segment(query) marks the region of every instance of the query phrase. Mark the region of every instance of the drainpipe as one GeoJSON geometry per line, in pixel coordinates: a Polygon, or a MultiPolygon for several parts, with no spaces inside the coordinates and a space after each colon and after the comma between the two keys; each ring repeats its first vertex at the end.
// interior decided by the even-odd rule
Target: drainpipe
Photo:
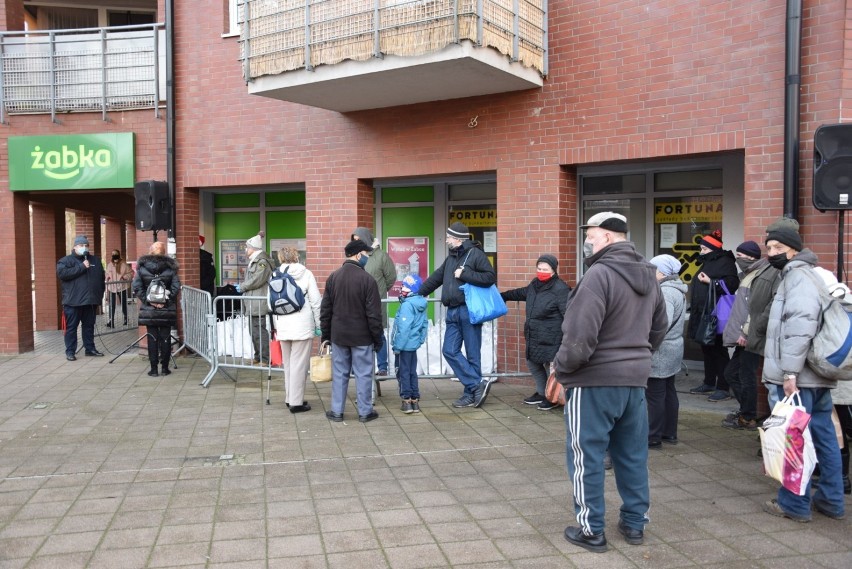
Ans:
{"type": "Polygon", "coordinates": [[[785,109],[783,191],[783,215],[797,220],[799,201],[799,166],[800,120],[801,23],[802,11],[802,0],[787,0],[786,11],[785,62],[785,109]]]}
{"type": "Polygon", "coordinates": [[[166,132],[167,154],[166,158],[167,172],[167,178],[171,208],[171,225],[168,234],[170,241],[176,237],[176,212],[175,187],[176,181],[175,168],[175,100],[174,63],[174,29],[173,25],[174,13],[174,5],[173,0],[165,0],[166,65],[166,132]]]}

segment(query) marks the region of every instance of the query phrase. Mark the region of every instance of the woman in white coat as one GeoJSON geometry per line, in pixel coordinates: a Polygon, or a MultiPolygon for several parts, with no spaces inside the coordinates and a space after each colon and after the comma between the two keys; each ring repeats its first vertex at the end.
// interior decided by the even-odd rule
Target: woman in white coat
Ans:
{"type": "Polygon", "coordinates": [[[300,263],[298,250],[291,247],[282,247],[278,252],[278,258],[281,263],[279,271],[287,270],[304,294],[305,303],[301,310],[285,315],[273,315],[273,322],[277,338],[280,343],[282,352],[282,364],[285,374],[284,384],[287,404],[291,413],[298,413],[308,411],[312,408],[304,398],[304,391],[310,364],[311,349],[313,338],[320,335],[319,329],[321,296],[313,273],[300,263]]]}

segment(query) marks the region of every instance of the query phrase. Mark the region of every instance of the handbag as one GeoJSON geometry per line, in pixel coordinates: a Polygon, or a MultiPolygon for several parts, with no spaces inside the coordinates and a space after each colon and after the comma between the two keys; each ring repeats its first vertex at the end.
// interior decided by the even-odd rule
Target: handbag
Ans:
{"type": "Polygon", "coordinates": [[[711,283],[708,294],[704,310],[693,337],[696,342],[702,345],[715,345],[717,333],[718,318],[715,313],[716,296],[715,287],[711,283]]]}
{"type": "Polygon", "coordinates": [[[557,405],[564,406],[566,402],[566,392],[564,386],[557,381],[555,370],[549,376],[546,384],[545,393],[545,398],[552,403],[557,405]]]}
{"type": "MultiPolygon", "coordinates": [[[[721,286],[725,294],[719,297],[716,302],[715,307],[713,311],[716,317],[716,334],[722,334],[729,319],[736,299],[735,295],[730,293],[724,280],[720,280],[718,282],[721,286]]],[[[715,292],[715,283],[710,283],[713,287],[715,292]]]]}
{"type": "Polygon", "coordinates": [[[468,283],[464,283],[460,288],[464,291],[465,301],[468,310],[470,323],[475,325],[498,318],[506,314],[508,309],[496,286],[482,287],[468,283]]]}
{"type": "Polygon", "coordinates": [[[281,367],[283,364],[283,356],[280,342],[277,339],[277,334],[273,333],[270,342],[270,365],[274,367],[281,367]]]}
{"type": "Polygon", "coordinates": [[[317,383],[328,382],[332,380],[332,366],[330,350],[330,343],[326,341],[321,344],[319,350],[318,355],[310,357],[310,377],[312,382],[317,383]]]}
{"type": "Polygon", "coordinates": [[[802,404],[800,394],[796,392],[775,404],[771,415],[759,429],[765,474],[782,483],[783,487],[800,497],[806,493],[816,462],[816,455],[808,425],[811,417],[802,404]]]}

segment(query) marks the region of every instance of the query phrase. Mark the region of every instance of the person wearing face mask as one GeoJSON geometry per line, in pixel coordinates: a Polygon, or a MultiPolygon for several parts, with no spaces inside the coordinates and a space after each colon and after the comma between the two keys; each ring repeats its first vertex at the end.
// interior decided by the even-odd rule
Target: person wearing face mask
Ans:
{"type": "Polygon", "coordinates": [[[64,336],[66,356],[67,361],[75,361],[77,348],[77,327],[81,327],[85,355],[99,357],[105,355],[97,350],[94,341],[94,330],[97,306],[101,304],[105,291],[105,273],[101,261],[97,256],[89,254],[89,241],[85,235],[75,237],[73,252],[57,261],[57,276],[61,282],[63,313],[66,327],[64,336]]]}
{"type": "Polygon", "coordinates": [[[551,410],[557,405],[547,400],[544,394],[551,364],[561,343],[562,335],[561,328],[567,300],[571,289],[569,285],[560,279],[557,273],[558,262],[555,256],[548,254],[543,254],[536,261],[536,275],[527,286],[502,292],[501,297],[507,301],[526,302],[526,317],[524,327],[527,366],[535,382],[536,392],[523,400],[523,404],[536,405],[539,410],[551,410]]]}
{"type": "Polygon", "coordinates": [[[128,263],[123,259],[119,250],[113,250],[111,256],[111,261],[107,268],[106,274],[107,290],[109,293],[109,310],[107,327],[114,327],[115,316],[116,312],[116,304],[119,303],[122,310],[125,327],[128,323],[127,314],[127,296],[134,273],[128,263]]]}
{"type": "Polygon", "coordinates": [[[361,240],[352,240],[344,248],[346,260],[341,267],[329,275],[320,307],[320,329],[322,342],[331,342],[332,380],[330,409],[326,413],[326,417],[332,422],[342,422],[350,375],[354,375],[356,382],[356,404],[360,422],[367,423],[379,417],[372,404],[373,353],[381,349],[383,333],[382,323],[381,296],[375,280],[364,269],[373,247],[361,240]]]}
{"type": "Polygon", "coordinates": [[[820,289],[825,290],[825,285],[815,270],[818,260],[812,250],[804,248],[800,234],[789,227],[778,227],[767,233],[766,242],[769,263],[781,272],[781,280],[771,306],[766,339],[763,379],[768,389],[774,389],[779,399],[797,392],[806,411],[811,417],[808,424],[820,470],[819,483],[812,495],[815,484],[810,483],[802,497],[780,486],[776,498],[764,503],[763,510],[770,515],[788,518],[798,522],[811,522],[812,509],[831,519],[840,520],[845,519],[845,512],[840,451],[832,418],[833,405],[831,391],[837,387],[838,381],[820,375],[808,365],[806,357],[821,322],[822,307],[820,289]]]}
{"type": "Polygon", "coordinates": [[[481,363],[482,324],[471,324],[464,293],[459,287],[466,282],[484,288],[496,283],[496,272],[479,244],[471,240],[468,228],[462,222],[455,222],[447,229],[446,238],[448,257],[423,283],[419,293],[425,297],[441,286],[441,302],[447,309],[445,322],[446,328],[442,350],[442,354],[464,387],[461,397],[451,404],[456,408],[479,407],[485,402],[491,383],[482,378],[481,363]],[[460,351],[464,344],[464,354],[460,351]]]}
{"type": "Polygon", "coordinates": [[[760,354],[747,349],[751,332],[750,312],[751,286],[757,276],[765,269],[772,269],[767,260],[761,258],[762,253],[758,244],[753,241],[744,241],[735,250],[736,263],[739,269],[740,282],[728,321],[723,332],[723,344],[726,348],[734,346],[734,352],[724,371],[725,378],[739,405],[739,410],[728,415],[721,423],[723,427],[740,430],[756,430],[757,395],[757,370],[760,363],[760,354]]]}
{"type": "Polygon", "coordinates": [[[566,388],[566,462],[572,479],[574,511],[579,526],[568,526],[564,532],[565,540],[597,554],[608,550],[605,534],[604,455],[609,449],[618,491],[622,500],[618,530],[629,545],[642,545],[650,502],[648,471],[648,417],[645,391],[652,364],[652,352],[661,345],[669,328],[664,297],[655,277],[656,270],[627,239],[628,226],[625,216],[612,212],[602,212],[592,216],[582,228],[586,230],[586,243],[591,245],[591,255],[586,259],[587,271],[569,296],[562,326],[562,341],[555,358],[556,379],[566,388]]]}
{"type": "Polygon", "coordinates": [[[237,285],[237,289],[242,295],[264,297],[261,299],[243,300],[242,305],[243,313],[248,316],[254,356],[252,361],[266,366],[269,362],[269,334],[266,323],[266,317],[269,313],[268,298],[268,282],[272,272],[272,262],[264,249],[264,232],[260,233],[246,241],[246,254],[249,258],[244,281],[237,285]]]}
{"type": "MultiPolygon", "coordinates": [[[[691,283],[690,313],[687,332],[687,337],[695,339],[701,322],[706,312],[714,310],[716,306],[708,306],[707,300],[710,293],[710,286],[714,287],[717,299],[725,293],[720,283],[724,282],[729,292],[734,295],[739,283],[735,258],[731,251],[723,249],[722,236],[718,229],[700,239],[698,260],[701,264],[701,270],[691,283]]],[[[730,388],[724,376],[724,372],[729,360],[728,349],[722,344],[722,334],[716,334],[713,343],[709,345],[701,344],[704,363],[704,382],[689,391],[693,394],[709,394],[708,401],[717,402],[730,399],[730,388]]]]}
{"type": "Polygon", "coordinates": [[[205,243],[205,237],[199,234],[200,277],[200,289],[210,293],[211,298],[215,298],[216,294],[215,282],[216,272],[213,255],[202,248],[205,243]]]}

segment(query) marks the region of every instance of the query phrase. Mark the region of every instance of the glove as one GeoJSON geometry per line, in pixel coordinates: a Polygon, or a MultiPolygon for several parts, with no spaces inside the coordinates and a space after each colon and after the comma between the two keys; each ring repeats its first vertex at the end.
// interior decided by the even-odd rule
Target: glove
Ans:
{"type": "Polygon", "coordinates": [[[236,293],[241,293],[241,286],[242,285],[239,284],[235,285],[235,290],[238,292],[236,293]]]}
{"type": "Polygon", "coordinates": [[[314,331],[315,336],[319,337],[320,336],[322,335],[322,332],[320,328],[316,328],[314,331]]]}

